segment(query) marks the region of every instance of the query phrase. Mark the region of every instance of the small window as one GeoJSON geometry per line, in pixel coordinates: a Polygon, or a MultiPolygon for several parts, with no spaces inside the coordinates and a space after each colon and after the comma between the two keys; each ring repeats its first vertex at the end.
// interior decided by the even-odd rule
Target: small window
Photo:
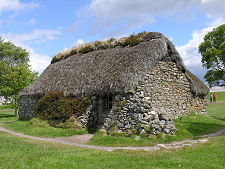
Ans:
{"type": "Polygon", "coordinates": [[[97,111],[97,103],[95,99],[93,102],[92,100],[92,109],[93,111],[97,111]]]}
{"type": "Polygon", "coordinates": [[[105,95],[104,98],[104,110],[108,110],[112,109],[112,95],[111,94],[109,95],[105,95]]]}

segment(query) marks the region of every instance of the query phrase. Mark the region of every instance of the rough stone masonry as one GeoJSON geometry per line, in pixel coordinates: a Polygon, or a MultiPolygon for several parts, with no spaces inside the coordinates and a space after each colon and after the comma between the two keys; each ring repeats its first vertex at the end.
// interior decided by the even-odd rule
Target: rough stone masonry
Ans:
{"type": "MultiPolygon", "coordinates": [[[[89,123],[96,123],[96,121],[92,122],[91,120],[100,119],[104,119],[103,125],[100,128],[107,131],[113,124],[117,131],[115,132],[120,132],[135,129],[139,131],[139,133],[147,133],[150,127],[150,134],[158,134],[159,132],[163,132],[167,134],[173,134],[176,129],[172,119],[187,115],[191,112],[195,112],[198,114],[202,114],[206,113],[207,101],[207,97],[198,97],[194,96],[190,90],[190,86],[188,80],[183,72],[177,68],[176,64],[172,62],[159,62],[157,66],[150,71],[145,75],[144,81],[139,82],[139,85],[134,88],[129,92],[124,95],[115,95],[113,102],[113,107],[108,114],[104,113],[98,115],[98,117],[94,117],[89,120],[89,123]]],[[[90,114],[88,116],[96,116],[94,111],[94,115],[90,114]]],[[[94,97],[93,96],[94,100],[98,97],[94,97]]]]}

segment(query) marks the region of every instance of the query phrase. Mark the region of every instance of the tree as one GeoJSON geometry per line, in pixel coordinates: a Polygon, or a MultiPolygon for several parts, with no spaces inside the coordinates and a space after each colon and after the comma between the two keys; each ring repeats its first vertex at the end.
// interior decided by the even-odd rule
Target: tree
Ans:
{"type": "Polygon", "coordinates": [[[202,60],[201,61],[203,65],[203,67],[207,68],[207,72],[204,77],[208,83],[210,87],[215,86],[225,86],[225,24],[223,24],[215,28],[204,37],[204,42],[201,43],[199,47],[199,52],[200,52],[202,56],[202,60]]]}
{"type": "Polygon", "coordinates": [[[28,64],[29,60],[29,54],[26,50],[16,46],[10,42],[4,42],[1,37],[0,40],[0,68],[1,66],[0,73],[0,95],[5,97],[6,99],[10,97],[13,99],[13,103],[15,107],[15,112],[17,115],[18,107],[18,101],[19,92],[32,83],[37,77],[37,72],[33,72],[28,64]]]}

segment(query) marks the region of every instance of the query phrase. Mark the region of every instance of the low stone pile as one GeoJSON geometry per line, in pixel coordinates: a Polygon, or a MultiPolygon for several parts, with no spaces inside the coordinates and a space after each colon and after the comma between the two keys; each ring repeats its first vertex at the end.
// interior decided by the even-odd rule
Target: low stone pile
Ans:
{"type": "Polygon", "coordinates": [[[114,104],[113,108],[107,116],[107,117],[103,126],[102,129],[106,130],[110,129],[112,124],[116,125],[115,129],[117,130],[114,132],[121,132],[135,129],[139,134],[143,134],[147,133],[152,134],[158,134],[161,132],[163,132],[167,134],[173,134],[176,129],[176,128],[172,120],[172,115],[164,109],[156,110],[151,105],[151,104],[146,97],[140,98],[136,95],[129,96],[123,97],[119,95],[115,97],[116,103],[117,104],[114,104]]]}
{"type": "Polygon", "coordinates": [[[167,134],[174,134],[174,131],[177,130],[174,124],[170,114],[165,111],[164,109],[160,109],[157,113],[156,111],[152,111],[148,114],[150,114],[150,118],[148,120],[151,122],[149,123],[151,127],[150,133],[153,134],[157,134],[161,132],[163,132],[167,134]]]}

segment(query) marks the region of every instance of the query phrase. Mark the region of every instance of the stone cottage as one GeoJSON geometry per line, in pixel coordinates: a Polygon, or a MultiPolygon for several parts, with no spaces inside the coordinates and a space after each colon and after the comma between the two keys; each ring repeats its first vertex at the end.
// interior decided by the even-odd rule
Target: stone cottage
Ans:
{"type": "Polygon", "coordinates": [[[136,129],[141,133],[146,132],[146,127],[150,127],[151,133],[156,134],[160,132],[173,134],[176,129],[173,123],[173,119],[186,115],[193,111],[199,114],[205,113],[207,104],[206,96],[209,90],[207,86],[194,75],[186,69],[180,56],[170,40],[160,33],[152,32],[148,32],[142,38],[140,43],[136,44],[123,46],[119,44],[103,49],[94,50],[89,52],[81,53],[78,52],[62,59],[51,63],[41,75],[34,83],[23,90],[20,94],[21,102],[19,112],[20,119],[29,119],[35,116],[35,108],[37,101],[49,91],[63,91],[68,97],[91,96],[92,104],[85,114],[78,118],[82,126],[88,126],[88,128],[109,130],[113,125],[118,132],[136,129]]]}

